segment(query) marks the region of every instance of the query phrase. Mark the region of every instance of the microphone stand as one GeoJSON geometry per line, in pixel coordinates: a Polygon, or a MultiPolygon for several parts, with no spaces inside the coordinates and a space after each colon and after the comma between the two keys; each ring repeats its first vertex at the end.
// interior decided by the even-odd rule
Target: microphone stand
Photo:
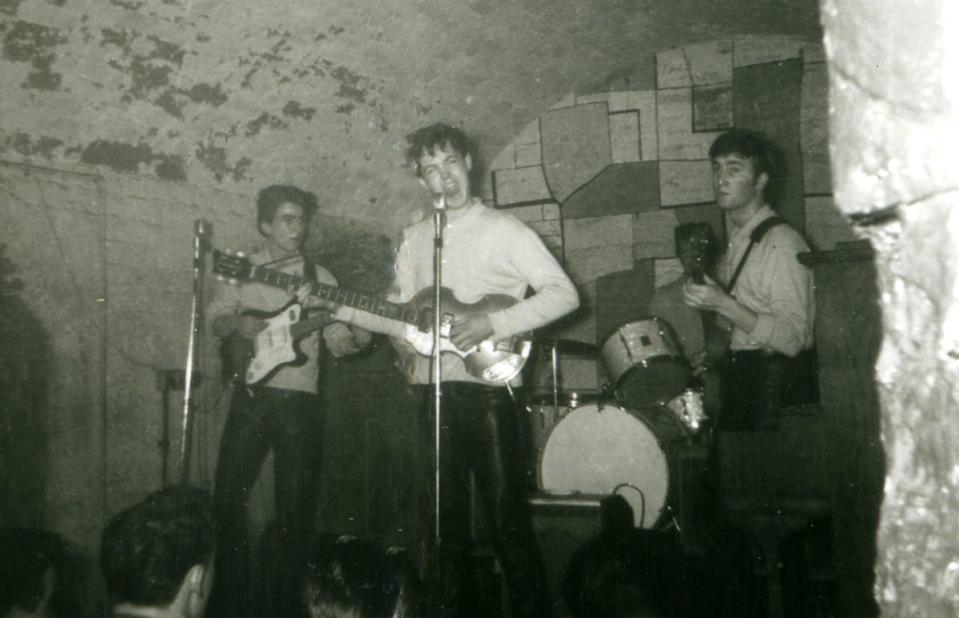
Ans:
{"type": "Polygon", "coordinates": [[[181,445],[179,457],[179,481],[185,484],[189,478],[189,472],[192,437],[193,385],[197,354],[202,339],[203,311],[202,295],[203,289],[203,255],[207,238],[209,234],[209,223],[201,218],[194,222],[193,265],[193,287],[190,337],[185,371],[181,445]]]}
{"type": "Polygon", "coordinates": [[[434,283],[433,318],[432,374],[434,421],[434,500],[435,520],[434,535],[436,564],[438,564],[442,539],[440,528],[440,507],[441,503],[440,488],[441,474],[440,470],[441,428],[441,339],[442,317],[441,294],[443,233],[446,223],[446,207],[445,196],[441,194],[434,203],[433,217],[434,229],[433,278],[434,283]]]}

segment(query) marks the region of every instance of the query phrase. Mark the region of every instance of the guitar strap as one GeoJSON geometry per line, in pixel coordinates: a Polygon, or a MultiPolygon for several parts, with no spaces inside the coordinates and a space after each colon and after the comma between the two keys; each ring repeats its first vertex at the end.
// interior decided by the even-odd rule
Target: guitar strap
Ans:
{"type": "MultiPolygon", "coordinates": [[[[327,375],[327,364],[329,361],[329,354],[323,352],[326,348],[321,335],[320,340],[320,352],[317,359],[318,372],[317,379],[317,385],[322,393],[322,376],[327,375]]],[[[309,256],[303,254],[303,277],[311,283],[318,283],[316,264],[309,256]]],[[[304,307],[302,319],[318,315],[324,311],[329,318],[329,310],[324,308],[308,309],[304,307]]],[[[324,326],[330,322],[324,322],[324,326]]],[[[320,332],[322,335],[322,328],[320,332]]]]}
{"type": "Polygon", "coordinates": [[[728,294],[732,294],[732,292],[744,266],[754,246],[760,242],[768,230],[780,224],[787,223],[784,219],[778,216],[773,216],[761,222],[750,234],[750,241],[733,274],[726,286],[725,290],[728,294]]]}
{"type": "Polygon", "coordinates": [[[317,274],[315,262],[314,262],[306,256],[304,254],[303,259],[303,276],[308,280],[313,283],[317,283],[317,274]]]}
{"type": "MultiPolygon", "coordinates": [[[[728,348],[730,334],[730,330],[721,326],[717,320],[723,320],[712,312],[699,311],[701,318],[707,355],[707,363],[712,364],[719,361],[728,348]]],[[[749,243],[728,283],[724,287],[726,293],[735,296],[731,293],[754,246],[760,242],[768,230],[787,221],[778,216],[773,216],[760,223],[750,234],[749,243]]]]}
{"type": "MultiPolygon", "coordinates": [[[[780,353],[756,351],[734,352],[735,360],[723,364],[720,382],[729,393],[723,396],[722,412],[719,425],[721,429],[730,430],[752,428],[779,429],[779,412],[781,408],[814,402],[818,396],[816,356],[813,348],[800,352],[796,357],[788,357],[780,353]]],[[[755,245],[759,243],[770,229],[786,222],[781,217],[775,216],[763,221],[750,233],[750,241],[734,273],[726,287],[727,293],[733,295],[733,290],[745,263],[755,245]]]]}
{"type": "MultiPolygon", "coordinates": [[[[303,254],[303,277],[311,283],[318,283],[318,279],[316,265],[314,261],[303,254]]],[[[315,309],[311,310],[304,307],[303,317],[309,317],[317,314],[321,309],[315,309]]],[[[326,308],[321,310],[326,312],[326,308]]]]}

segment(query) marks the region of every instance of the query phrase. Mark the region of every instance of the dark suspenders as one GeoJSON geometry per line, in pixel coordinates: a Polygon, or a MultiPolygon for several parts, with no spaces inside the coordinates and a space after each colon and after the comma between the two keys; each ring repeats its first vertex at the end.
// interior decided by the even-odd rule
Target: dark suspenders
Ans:
{"type": "Polygon", "coordinates": [[[750,241],[733,274],[729,281],[725,287],[725,291],[729,294],[731,294],[740,275],[745,263],[751,252],[754,246],[760,242],[768,230],[780,224],[787,223],[784,219],[778,216],[773,216],[761,222],[750,234],[750,241]]]}

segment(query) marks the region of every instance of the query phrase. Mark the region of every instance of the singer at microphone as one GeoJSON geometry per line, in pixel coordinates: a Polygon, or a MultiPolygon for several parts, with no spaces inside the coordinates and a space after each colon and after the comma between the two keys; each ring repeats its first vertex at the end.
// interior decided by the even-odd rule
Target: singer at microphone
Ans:
{"type": "MultiPolygon", "coordinates": [[[[472,469],[483,482],[478,482],[479,501],[491,506],[487,527],[505,575],[514,618],[550,618],[553,609],[524,491],[526,468],[517,417],[505,382],[515,378],[525,358],[510,345],[514,337],[558,319],[579,306],[575,287],[536,233],[509,212],[488,207],[472,192],[473,148],[467,136],[457,128],[438,123],[421,128],[408,136],[407,160],[434,207],[434,221],[446,215],[442,254],[442,287],[449,291],[443,311],[453,316],[448,339],[460,352],[505,341],[508,350],[506,363],[489,367],[489,374],[501,379],[488,381],[473,374],[460,354],[444,354],[438,382],[442,397],[431,397],[432,359],[397,341],[406,380],[423,401],[424,426],[431,428],[428,441],[435,445],[431,460],[438,461],[438,504],[434,506],[439,523],[436,544],[439,555],[428,563],[439,566],[435,575],[441,604],[453,615],[472,615],[480,592],[474,589],[469,550],[471,545],[468,483],[462,483],[472,469]],[[509,298],[509,307],[492,307],[496,299],[509,298]],[[441,422],[436,423],[433,402],[438,400],[441,422]],[[437,424],[440,437],[431,435],[437,424]]],[[[403,303],[413,300],[434,281],[434,225],[426,219],[404,228],[395,264],[395,284],[388,300],[403,303]]]]}

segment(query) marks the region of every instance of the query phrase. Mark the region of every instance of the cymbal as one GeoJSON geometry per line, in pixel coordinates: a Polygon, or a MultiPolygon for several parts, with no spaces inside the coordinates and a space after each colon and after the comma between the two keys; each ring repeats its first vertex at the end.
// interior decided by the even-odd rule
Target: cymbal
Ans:
{"type": "Polygon", "coordinates": [[[584,356],[595,356],[598,351],[598,347],[594,344],[577,340],[556,338],[539,339],[539,343],[550,350],[554,348],[560,353],[564,354],[584,356]]]}

